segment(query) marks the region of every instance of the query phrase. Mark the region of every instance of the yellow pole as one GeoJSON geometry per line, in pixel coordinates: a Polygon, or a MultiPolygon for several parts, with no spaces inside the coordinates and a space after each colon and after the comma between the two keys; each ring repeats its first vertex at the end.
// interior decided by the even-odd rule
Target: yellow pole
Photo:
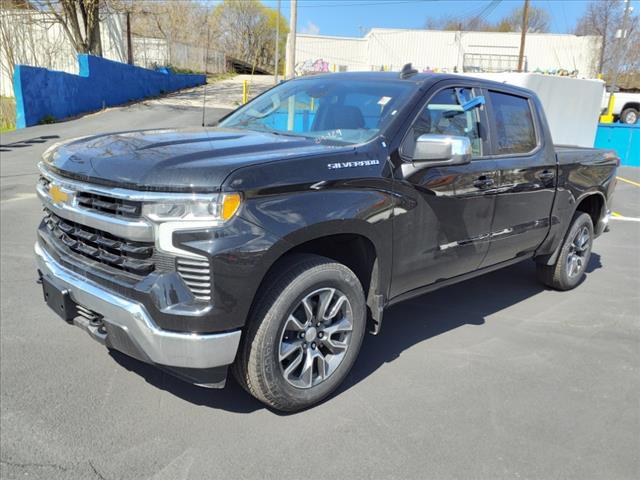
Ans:
{"type": "Polygon", "coordinates": [[[243,80],[243,96],[242,103],[245,104],[247,103],[248,99],[248,84],[247,80],[243,80]]]}
{"type": "Polygon", "coordinates": [[[612,112],[614,107],[614,93],[611,93],[609,99],[607,110],[605,114],[601,115],[599,119],[600,123],[613,123],[614,117],[612,112]]]}

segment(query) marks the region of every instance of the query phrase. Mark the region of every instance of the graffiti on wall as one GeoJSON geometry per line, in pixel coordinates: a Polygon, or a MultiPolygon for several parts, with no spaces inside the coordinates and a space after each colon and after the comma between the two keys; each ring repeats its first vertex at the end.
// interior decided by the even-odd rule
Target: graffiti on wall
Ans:
{"type": "Polygon", "coordinates": [[[296,64],[295,69],[296,75],[306,75],[320,73],[325,73],[329,72],[329,63],[320,58],[317,59],[310,59],[300,62],[296,64]]]}

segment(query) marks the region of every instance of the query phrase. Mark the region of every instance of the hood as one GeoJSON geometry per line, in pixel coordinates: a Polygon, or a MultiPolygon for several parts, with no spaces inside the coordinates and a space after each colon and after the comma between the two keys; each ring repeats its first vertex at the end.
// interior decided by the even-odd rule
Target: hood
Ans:
{"type": "Polygon", "coordinates": [[[151,130],[115,133],[81,138],[53,146],[43,156],[45,164],[60,175],[92,183],[142,190],[185,191],[216,191],[228,175],[234,170],[244,166],[301,156],[329,153],[335,153],[340,150],[353,150],[352,146],[334,146],[318,143],[311,139],[245,130],[214,128],[186,130],[151,130]]]}

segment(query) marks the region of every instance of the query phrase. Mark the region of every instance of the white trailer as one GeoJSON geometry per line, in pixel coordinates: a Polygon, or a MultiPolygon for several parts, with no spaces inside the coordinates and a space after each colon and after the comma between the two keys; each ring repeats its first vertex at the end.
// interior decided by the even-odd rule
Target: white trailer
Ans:
{"type": "Polygon", "coordinates": [[[544,108],[554,143],[565,145],[572,145],[586,147],[593,147],[602,106],[602,101],[605,91],[605,82],[598,79],[585,79],[529,73],[479,73],[469,75],[515,85],[530,89],[537,94],[544,108]]]}

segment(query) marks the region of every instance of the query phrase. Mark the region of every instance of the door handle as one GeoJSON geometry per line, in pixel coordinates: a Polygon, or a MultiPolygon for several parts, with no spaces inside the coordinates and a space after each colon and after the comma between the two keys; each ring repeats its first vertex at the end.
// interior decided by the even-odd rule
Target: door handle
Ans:
{"type": "Polygon", "coordinates": [[[555,176],[555,172],[549,170],[545,170],[537,174],[538,178],[543,181],[548,181],[554,178],[555,176]]]}
{"type": "Polygon", "coordinates": [[[479,189],[485,189],[493,186],[495,182],[493,178],[483,175],[477,178],[473,183],[474,186],[479,189]]]}

